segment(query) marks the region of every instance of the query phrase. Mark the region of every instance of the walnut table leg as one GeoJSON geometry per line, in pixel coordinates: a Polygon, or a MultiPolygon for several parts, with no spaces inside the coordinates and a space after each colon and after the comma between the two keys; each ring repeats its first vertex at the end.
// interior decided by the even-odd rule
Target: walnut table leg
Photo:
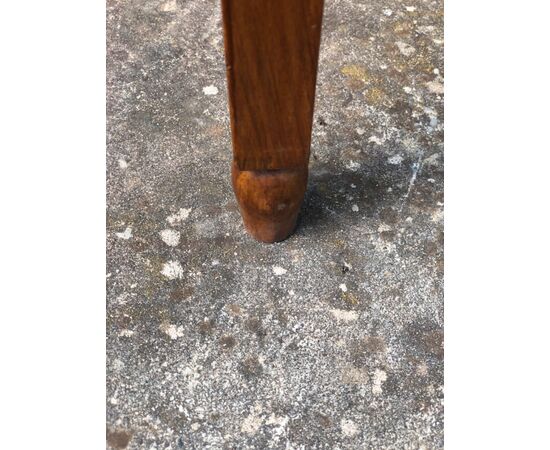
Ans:
{"type": "Polygon", "coordinates": [[[233,148],[232,181],[245,226],[251,235],[262,242],[273,242],[283,240],[293,232],[307,184],[308,166],[323,5],[323,0],[222,0],[226,61],[233,148]]]}

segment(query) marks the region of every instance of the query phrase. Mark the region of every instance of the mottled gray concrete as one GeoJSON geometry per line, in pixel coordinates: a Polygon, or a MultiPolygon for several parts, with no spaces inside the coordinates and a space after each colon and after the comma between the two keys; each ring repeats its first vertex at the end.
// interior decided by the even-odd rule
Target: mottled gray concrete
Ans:
{"type": "Polygon", "coordinates": [[[443,282],[443,1],[326,0],[308,192],[297,231],[288,241],[273,245],[258,244],[245,234],[231,189],[229,173],[231,153],[219,2],[214,0],[108,0],[108,113],[107,431],[108,447],[119,449],[428,449],[443,448],[443,282]]]}

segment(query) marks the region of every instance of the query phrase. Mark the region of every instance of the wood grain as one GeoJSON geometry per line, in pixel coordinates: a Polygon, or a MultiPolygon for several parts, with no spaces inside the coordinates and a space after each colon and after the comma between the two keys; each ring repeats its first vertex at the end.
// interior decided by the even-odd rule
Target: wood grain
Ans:
{"type": "Polygon", "coordinates": [[[323,0],[222,0],[227,73],[234,158],[240,170],[270,170],[303,167],[308,164],[323,6],[323,0]]]}
{"type": "Polygon", "coordinates": [[[232,182],[246,229],[257,239],[264,242],[275,242],[287,238],[294,230],[307,183],[315,89],[323,7],[323,0],[222,0],[226,61],[233,148],[232,182]]]}

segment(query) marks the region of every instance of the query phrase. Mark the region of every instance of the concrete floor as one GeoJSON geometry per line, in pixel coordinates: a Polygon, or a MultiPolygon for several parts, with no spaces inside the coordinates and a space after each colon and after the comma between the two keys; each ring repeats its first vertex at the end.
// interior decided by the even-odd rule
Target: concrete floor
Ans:
{"type": "Polygon", "coordinates": [[[118,449],[443,449],[443,0],[326,0],[308,190],[297,232],[285,242],[266,246],[245,235],[230,184],[231,148],[219,0],[108,0],[107,47],[108,90],[107,395],[107,448],[118,449]]]}

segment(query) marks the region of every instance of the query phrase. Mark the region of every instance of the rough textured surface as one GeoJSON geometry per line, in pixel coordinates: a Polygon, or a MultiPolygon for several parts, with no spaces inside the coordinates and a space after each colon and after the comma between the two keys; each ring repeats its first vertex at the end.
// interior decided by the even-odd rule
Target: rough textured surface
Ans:
{"type": "Polygon", "coordinates": [[[443,291],[443,1],[326,0],[308,191],[297,231],[288,241],[273,245],[258,244],[244,233],[230,185],[231,154],[219,1],[202,0],[108,0],[108,102],[107,447],[117,449],[359,449],[443,448],[443,291]]]}

